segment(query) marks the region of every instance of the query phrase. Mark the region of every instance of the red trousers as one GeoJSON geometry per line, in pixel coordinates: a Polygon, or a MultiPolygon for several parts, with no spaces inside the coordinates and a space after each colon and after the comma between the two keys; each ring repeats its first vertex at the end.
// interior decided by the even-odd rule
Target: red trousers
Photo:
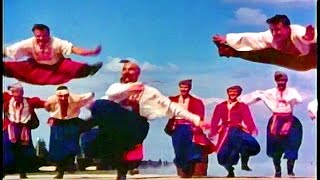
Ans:
{"type": "Polygon", "coordinates": [[[90,73],[90,65],[83,63],[74,61],[68,58],[60,60],[57,64],[51,65],[45,65],[37,63],[34,59],[30,59],[23,61],[3,61],[4,69],[4,76],[17,79],[17,80],[31,84],[38,85],[57,85],[65,83],[73,79],[87,77],[90,73]]]}

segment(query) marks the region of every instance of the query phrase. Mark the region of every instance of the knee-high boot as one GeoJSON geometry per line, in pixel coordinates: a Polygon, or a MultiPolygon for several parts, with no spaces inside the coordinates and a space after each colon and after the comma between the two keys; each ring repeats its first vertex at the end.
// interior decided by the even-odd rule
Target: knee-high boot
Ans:
{"type": "Polygon", "coordinates": [[[275,158],[274,156],[273,161],[273,162],[275,169],[275,177],[281,177],[281,159],[279,158],[275,158]]]}
{"type": "Polygon", "coordinates": [[[287,171],[289,176],[295,176],[294,172],[293,172],[295,160],[289,159],[287,161],[287,171]]]}

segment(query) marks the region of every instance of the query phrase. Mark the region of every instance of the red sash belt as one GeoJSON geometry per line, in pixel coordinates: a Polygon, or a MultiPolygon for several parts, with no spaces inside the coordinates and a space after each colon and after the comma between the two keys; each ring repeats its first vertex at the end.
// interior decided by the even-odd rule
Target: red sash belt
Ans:
{"type": "Polygon", "coordinates": [[[292,113],[273,113],[272,120],[271,124],[270,129],[271,134],[275,135],[279,134],[280,135],[286,135],[290,132],[289,131],[291,128],[293,120],[293,116],[292,113]],[[280,125],[281,127],[278,133],[277,131],[278,127],[280,125]]]}
{"type": "Polygon", "coordinates": [[[188,121],[190,120],[180,119],[175,119],[175,124],[188,124],[192,125],[192,122],[188,121]]]}

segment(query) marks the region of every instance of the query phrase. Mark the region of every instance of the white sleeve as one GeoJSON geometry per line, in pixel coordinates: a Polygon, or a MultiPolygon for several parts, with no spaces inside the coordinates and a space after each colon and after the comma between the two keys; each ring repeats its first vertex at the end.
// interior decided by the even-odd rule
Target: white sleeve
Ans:
{"type": "Polygon", "coordinates": [[[305,44],[308,44],[317,43],[317,31],[316,27],[314,27],[315,32],[314,37],[312,40],[308,41],[302,38],[305,35],[306,31],[306,27],[299,25],[291,25],[291,30],[294,37],[295,38],[299,39],[299,40],[305,44]]]}
{"type": "Polygon", "coordinates": [[[226,44],[238,51],[246,51],[259,50],[267,48],[272,46],[272,35],[270,31],[268,29],[268,31],[256,33],[230,33],[226,35],[226,44]]]}
{"type": "Polygon", "coordinates": [[[108,88],[105,94],[104,98],[106,98],[111,101],[118,103],[128,98],[129,96],[129,92],[128,90],[134,85],[139,84],[137,83],[130,83],[126,84],[118,83],[114,83],[108,88]]]}
{"type": "Polygon", "coordinates": [[[308,112],[312,114],[314,118],[315,117],[317,116],[318,104],[317,99],[314,100],[309,103],[307,108],[308,112]]]}
{"type": "Polygon", "coordinates": [[[5,55],[6,56],[15,60],[18,60],[22,58],[31,54],[32,52],[33,44],[33,38],[28,38],[30,39],[23,40],[19,42],[13,44],[5,48],[4,49],[3,51],[5,55]]]}
{"type": "Polygon", "coordinates": [[[199,116],[192,113],[191,113],[180,106],[176,103],[172,102],[169,98],[161,94],[157,89],[147,86],[146,86],[139,102],[140,108],[140,114],[145,117],[149,119],[153,119],[163,117],[171,118],[174,116],[181,117],[190,121],[197,125],[200,123],[200,118],[199,116]]]}
{"type": "Polygon", "coordinates": [[[254,104],[255,103],[261,100],[261,96],[263,95],[263,91],[257,90],[256,91],[243,95],[239,96],[238,99],[239,102],[242,102],[248,105],[254,104]]]}
{"type": "Polygon", "coordinates": [[[291,95],[290,99],[291,103],[296,104],[302,103],[303,100],[301,95],[300,94],[296,89],[292,88],[291,87],[290,97],[291,95]]]}
{"type": "Polygon", "coordinates": [[[64,40],[60,40],[62,39],[56,38],[54,36],[54,40],[57,46],[59,47],[61,54],[68,56],[71,55],[72,51],[73,44],[71,42],[64,40]]]}

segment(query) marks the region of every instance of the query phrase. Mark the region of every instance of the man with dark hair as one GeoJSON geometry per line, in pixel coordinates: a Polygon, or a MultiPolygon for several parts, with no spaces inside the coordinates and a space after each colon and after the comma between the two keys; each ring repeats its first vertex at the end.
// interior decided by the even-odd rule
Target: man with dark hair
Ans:
{"type": "Polygon", "coordinates": [[[311,69],[316,69],[317,61],[316,62],[317,56],[316,46],[317,32],[311,25],[305,27],[298,25],[291,25],[289,18],[285,15],[276,15],[266,20],[266,22],[269,26],[269,30],[264,32],[252,33],[230,33],[225,36],[217,35],[213,36],[213,42],[217,45],[220,56],[233,57],[237,57],[254,62],[276,65],[299,71],[307,71],[311,69]]]}
{"type": "Polygon", "coordinates": [[[235,177],[234,173],[234,169],[233,165],[237,164],[241,156],[242,169],[247,171],[251,171],[248,165],[249,157],[256,155],[260,152],[260,145],[253,136],[258,134],[258,131],[252,117],[249,107],[245,104],[237,100],[243,89],[239,86],[232,86],[227,89],[228,100],[221,103],[216,106],[214,110],[211,122],[211,129],[210,136],[217,142],[216,144],[217,148],[216,148],[218,163],[224,167],[228,172],[227,177],[235,177]]]}
{"type": "Polygon", "coordinates": [[[94,93],[87,93],[78,95],[76,94],[71,94],[66,86],[59,86],[56,90],[56,94],[49,97],[47,101],[49,105],[48,110],[50,113],[50,118],[48,119],[48,123],[50,127],[50,131],[49,154],[50,160],[56,163],[57,169],[57,174],[54,179],[62,179],[64,175],[64,172],[68,166],[75,162],[74,161],[75,156],[80,152],[79,142],[80,130],[81,125],[84,124],[82,119],[78,117],[80,113],[80,109],[90,103],[94,96],[94,93]]]}
{"type": "MultiPolygon", "coordinates": [[[[208,154],[214,152],[213,145],[206,136],[203,132],[201,128],[194,127],[194,125],[189,121],[183,118],[174,116],[173,118],[169,119],[167,126],[166,124],[165,132],[171,136],[173,148],[174,148],[175,156],[174,162],[177,168],[177,173],[181,178],[186,178],[194,176],[207,176],[208,154]]],[[[169,99],[173,102],[177,103],[184,108],[189,111],[201,117],[201,119],[204,119],[205,113],[205,107],[201,99],[199,99],[191,95],[190,93],[192,86],[192,79],[184,80],[179,82],[179,86],[180,94],[176,96],[170,96],[169,99]]]]}
{"type": "Polygon", "coordinates": [[[277,85],[275,88],[270,89],[263,91],[258,90],[246,95],[241,97],[241,101],[247,104],[252,104],[262,100],[266,105],[273,113],[268,122],[267,129],[267,155],[273,159],[273,163],[275,168],[275,177],[281,177],[281,160],[283,153],[286,160],[287,158],[287,172],[289,176],[295,176],[294,172],[293,172],[295,160],[299,159],[298,158],[298,151],[301,145],[303,132],[302,131],[302,125],[298,118],[293,115],[294,106],[302,102],[302,97],[295,88],[287,87],[288,77],[286,73],[280,71],[276,71],[274,75],[274,79],[277,85]]]}
{"type": "Polygon", "coordinates": [[[51,36],[49,27],[43,24],[35,24],[32,29],[34,37],[18,42],[3,49],[3,56],[13,59],[12,61],[4,61],[4,76],[18,79],[20,81],[37,85],[56,85],[65,83],[76,78],[83,78],[96,73],[102,66],[102,61],[91,65],[85,63],[77,62],[65,57],[74,54],[85,56],[95,56],[99,54],[101,50],[100,46],[93,50],[89,50],[74,46],[73,44],[67,41],[51,36]],[[29,58],[26,60],[18,61],[25,57],[29,58]]]}
{"type": "Polygon", "coordinates": [[[19,173],[21,179],[27,178],[26,173],[32,171],[37,168],[36,159],[36,153],[32,142],[31,131],[39,126],[39,121],[35,112],[35,108],[43,108],[47,105],[45,101],[41,100],[37,97],[24,97],[24,91],[21,83],[19,82],[8,86],[8,91],[3,93],[3,111],[4,115],[3,122],[3,148],[4,146],[3,161],[4,175],[10,173],[19,173]]]}

